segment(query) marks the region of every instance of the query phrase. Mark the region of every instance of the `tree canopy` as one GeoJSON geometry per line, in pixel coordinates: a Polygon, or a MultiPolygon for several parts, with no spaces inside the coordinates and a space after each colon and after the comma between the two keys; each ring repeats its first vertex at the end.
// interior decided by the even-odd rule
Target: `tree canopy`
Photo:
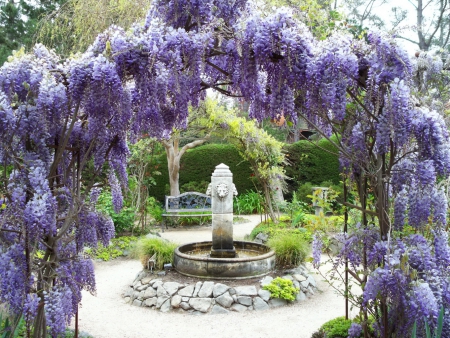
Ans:
{"type": "MultiPolygon", "coordinates": [[[[127,141],[133,141],[144,132],[159,138],[167,138],[173,129],[186,126],[189,105],[198,106],[208,88],[250,102],[250,117],[256,119],[285,117],[295,122],[300,114],[325,137],[335,134],[344,172],[357,184],[361,204],[351,206],[363,212],[363,222],[354,237],[347,235],[343,259],[349,259],[355,269],[354,278],[365,287],[360,308],[373,314],[381,337],[401,336],[410,331],[414,321],[435,323],[439,306],[450,309],[449,277],[450,251],[445,234],[447,200],[436,184],[438,178],[449,176],[450,148],[448,132],[441,116],[414,97],[413,62],[391,37],[371,31],[364,40],[338,32],[319,42],[289,9],[281,8],[266,16],[244,0],[228,1],[155,0],[143,25],[135,25],[128,31],[114,26],[98,36],[85,53],[64,62],[40,44],[29,54],[18,54],[0,69],[0,155],[2,166],[1,193],[5,207],[0,213],[0,300],[9,304],[12,312],[24,315],[28,323],[34,322],[35,335],[43,337],[48,325],[53,336],[63,332],[65,325],[76,312],[83,286],[92,292],[95,288],[92,264],[81,255],[84,246],[95,246],[99,238],[106,244],[113,234],[112,222],[94,209],[99,190],[105,184],[111,185],[113,204],[118,211],[122,204],[121,186],[126,184],[127,141]],[[418,233],[408,237],[391,240],[395,230],[402,231],[406,218],[418,233]],[[94,162],[95,174],[84,179],[89,160],[94,162]],[[433,238],[425,236],[429,221],[433,224],[433,238]],[[101,171],[107,171],[108,182],[99,181],[101,171]],[[394,221],[389,217],[393,203],[394,221]],[[368,203],[369,193],[375,202],[368,203]]],[[[445,320],[446,330],[450,329],[450,320],[445,320]]]]}
{"type": "Polygon", "coordinates": [[[7,57],[11,55],[13,50],[17,50],[23,47],[30,47],[32,44],[33,37],[38,22],[42,16],[53,11],[67,0],[42,0],[31,2],[32,3],[22,0],[18,1],[8,0],[2,0],[0,3],[0,65],[6,61],[7,57]]]}

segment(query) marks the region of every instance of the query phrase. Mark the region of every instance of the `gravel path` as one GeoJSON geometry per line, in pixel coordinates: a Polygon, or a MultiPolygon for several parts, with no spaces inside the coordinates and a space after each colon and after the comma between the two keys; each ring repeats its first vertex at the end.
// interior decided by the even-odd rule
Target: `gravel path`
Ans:
{"type": "MultiPolygon", "coordinates": [[[[336,295],[333,289],[317,275],[316,280],[320,292],[305,301],[280,308],[272,309],[265,311],[251,311],[244,313],[230,313],[226,315],[193,315],[179,312],[163,313],[147,308],[141,308],[125,304],[121,296],[122,292],[142,268],[141,263],[135,260],[120,259],[108,262],[96,262],[95,267],[97,286],[97,296],[92,296],[84,291],[82,305],[79,311],[79,328],[97,338],[143,338],[148,337],[219,338],[244,337],[248,338],[269,337],[287,337],[308,338],[325,322],[338,316],[344,315],[344,301],[342,297],[336,295]]],[[[185,231],[167,231],[160,235],[181,244],[186,242],[207,240],[211,238],[211,228],[185,231]]],[[[259,219],[252,217],[251,222],[235,225],[234,234],[236,239],[240,238],[249,233],[259,219]]]]}

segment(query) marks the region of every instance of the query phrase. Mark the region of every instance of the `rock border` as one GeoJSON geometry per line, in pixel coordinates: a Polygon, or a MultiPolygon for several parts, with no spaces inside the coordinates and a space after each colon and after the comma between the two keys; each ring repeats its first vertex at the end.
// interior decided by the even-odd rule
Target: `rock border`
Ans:
{"type": "MultiPolygon", "coordinates": [[[[287,305],[291,302],[278,298],[271,298],[271,293],[262,288],[274,279],[270,276],[266,276],[256,285],[251,285],[230,287],[225,284],[208,280],[199,281],[193,284],[183,284],[176,282],[164,282],[157,276],[151,274],[146,270],[142,270],[136,277],[133,282],[122,295],[126,302],[134,306],[153,308],[165,313],[175,310],[185,313],[202,314],[206,313],[217,314],[225,314],[231,311],[242,312],[254,310],[259,311],[287,305]]],[[[301,302],[317,293],[316,281],[307,268],[303,264],[296,268],[286,271],[282,278],[292,280],[295,287],[300,289],[294,302],[301,302]]]]}

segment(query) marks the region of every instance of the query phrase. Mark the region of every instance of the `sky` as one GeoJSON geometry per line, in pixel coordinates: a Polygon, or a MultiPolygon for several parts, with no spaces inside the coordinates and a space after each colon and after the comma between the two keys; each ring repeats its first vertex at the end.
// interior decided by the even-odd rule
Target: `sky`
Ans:
{"type": "MultiPolygon", "coordinates": [[[[406,11],[406,18],[395,28],[400,29],[400,35],[412,40],[417,40],[417,33],[415,30],[417,22],[416,20],[417,13],[414,6],[417,4],[417,0],[375,0],[372,12],[383,20],[386,24],[385,29],[390,30],[393,26],[394,17],[393,7],[398,7],[399,10],[406,11]]],[[[435,17],[436,1],[430,0],[422,0],[425,8],[424,12],[425,32],[429,31],[428,21],[435,17]]],[[[405,48],[411,54],[418,51],[418,46],[404,39],[398,39],[399,44],[405,48]]],[[[341,8],[354,0],[340,0],[338,3],[341,8]]],[[[358,7],[360,12],[364,11],[365,5],[358,7]]],[[[363,0],[366,4],[370,2],[370,0],[363,0]]],[[[446,15],[450,14],[449,10],[446,15]]],[[[344,12],[348,12],[346,9],[344,12]]],[[[368,26],[368,22],[365,24],[368,26]]]]}

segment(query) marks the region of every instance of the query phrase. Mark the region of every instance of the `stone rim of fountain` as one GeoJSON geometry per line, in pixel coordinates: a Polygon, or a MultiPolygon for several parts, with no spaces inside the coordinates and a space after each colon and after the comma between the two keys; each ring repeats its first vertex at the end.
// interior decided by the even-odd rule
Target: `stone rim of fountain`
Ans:
{"type": "Polygon", "coordinates": [[[216,260],[222,262],[226,262],[228,261],[232,263],[237,262],[241,262],[255,260],[255,261],[263,258],[267,258],[275,255],[275,252],[265,245],[260,244],[255,242],[239,241],[234,241],[235,244],[242,243],[249,243],[263,247],[269,248],[269,251],[260,255],[253,257],[244,257],[240,258],[238,257],[232,258],[210,257],[205,257],[195,256],[183,253],[179,249],[187,246],[195,244],[204,245],[211,245],[212,241],[204,241],[202,242],[193,242],[184,244],[180,246],[175,249],[175,253],[181,257],[188,258],[192,260],[207,261],[211,261],[216,260]]]}
{"type": "Polygon", "coordinates": [[[275,252],[265,245],[253,242],[241,241],[233,241],[238,249],[251,247],[257,251],[261,251],[261,254],[253,257],[230,258],[208,257],[197,256],[180,251],[182,250],[191,251],[193,246],[197,249],[206,249],[211,247],[212,241],[187,243],[176,248],[174,254],[174,266],[177,272],[183,275],[196,278],[216,280],[229,279],[246,279],[262,277],[272,272],[275,267],[275,252]]]}

